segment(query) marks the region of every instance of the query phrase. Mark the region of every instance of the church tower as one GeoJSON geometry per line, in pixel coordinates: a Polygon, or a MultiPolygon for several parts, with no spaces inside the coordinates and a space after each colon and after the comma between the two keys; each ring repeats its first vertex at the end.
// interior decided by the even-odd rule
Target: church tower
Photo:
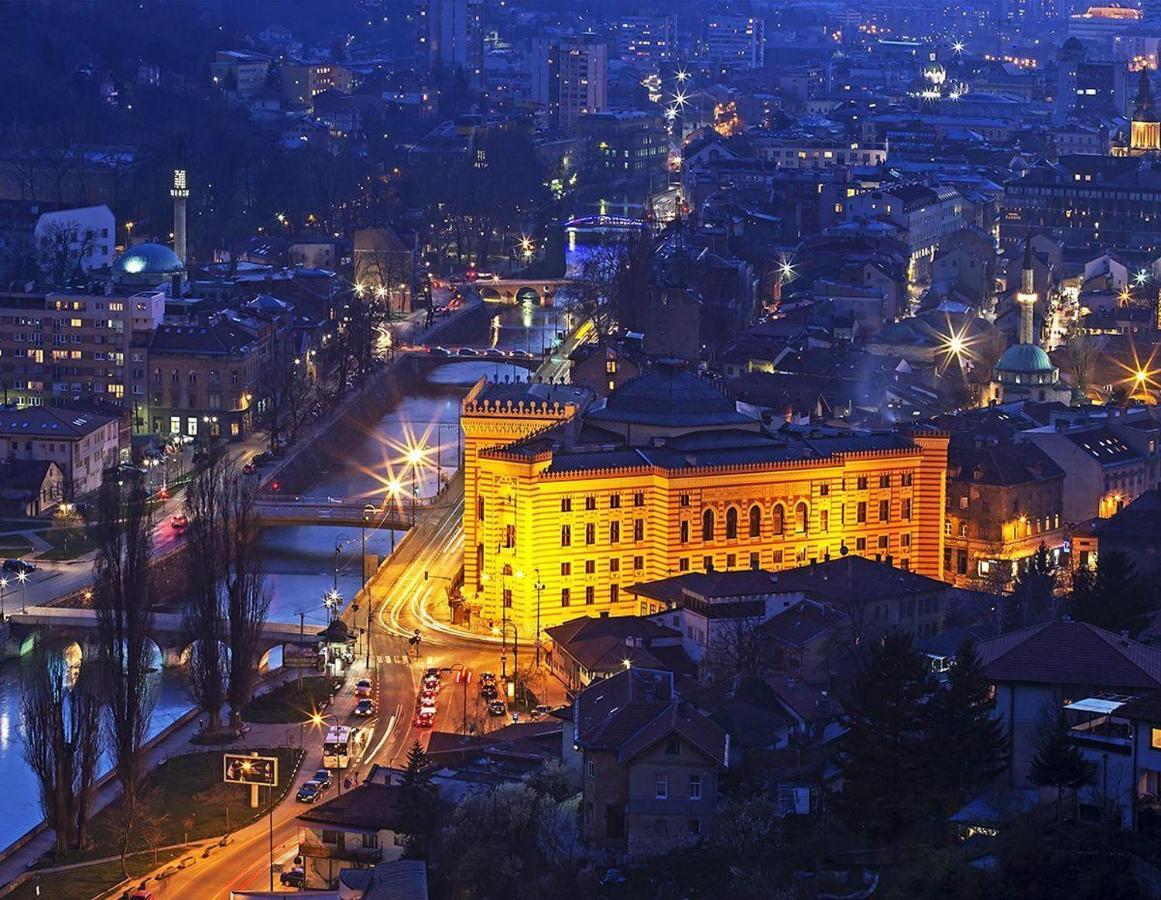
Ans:
{"type": "Polygon", "coordinates": [[[1141,153],[1153,151],[1161,151],[1161,119],[1158,115],[1149,79],[1149,68],[1141,67],[1138,93],[1135,100],[1130,132],[1130,152],[1141,153]]]}

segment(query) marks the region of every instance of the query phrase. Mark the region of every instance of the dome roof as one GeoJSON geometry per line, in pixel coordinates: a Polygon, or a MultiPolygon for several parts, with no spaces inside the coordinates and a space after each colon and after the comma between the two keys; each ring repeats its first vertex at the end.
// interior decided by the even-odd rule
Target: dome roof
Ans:
{"type": "Polygon", "coordinates": [[[116,281],[123,283],[156,283],[173,274],[184,273],[185,267],[177,255],[169,247],[155,243],[142,243],[132,247],[125,252],[113,263],[113,274],[116,281]]]}
{"type": "Polygon", "coordinates": [[[1008,348],[1002,355],[996,365],[996,371],[1008,374],[1031,374],[1054,373],[1056,369],[1046,352],[1038,346],[1033,344],[1016,344],[1008,348]]]}
{"type": "Polygon", "coordinates": [[[753,422],[750,418],[738,412],[734,402],[705,379],[688,371],[676,364],[659,363],[649,372],[624,384],[607,398],[604,406],[590,413],[588,417],[596,420],[623,421],[673,426],[739,424],[753,422]]]}

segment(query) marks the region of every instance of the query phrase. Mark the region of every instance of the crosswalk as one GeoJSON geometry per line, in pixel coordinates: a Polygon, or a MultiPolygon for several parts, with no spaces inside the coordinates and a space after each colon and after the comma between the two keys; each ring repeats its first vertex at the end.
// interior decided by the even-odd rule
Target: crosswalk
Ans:
{"type": "Polygon", "coordinates": [[[390,655],[392,654],[380,654],[376,656],[376,662],[380,665],[409,665],[413,658],[406,655],[400,654],[390,655]]]}

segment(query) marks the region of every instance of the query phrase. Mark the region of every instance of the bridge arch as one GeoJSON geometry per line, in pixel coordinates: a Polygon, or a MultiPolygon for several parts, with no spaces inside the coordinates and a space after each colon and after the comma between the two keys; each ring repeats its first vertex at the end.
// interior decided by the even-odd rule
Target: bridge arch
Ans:
{"type": "MultiPolygon", "coordinates": [[[[175,666],[185,669],[194,661],[202,645],[206,643],[205,637],[193,641],[179,650],[175,647],[172,653],[168,655],[167,663],[167,667],[175,666]]],[[[230,656],[230,649],[226,641],[218,640],[220,665],[227,666],[230,656]]]]}
{"type": "Polygon", "coordinates": [[[489,286],[484,286],[479,289],[480,297],[485,301],[498,302],[502,300],[501,294],[496,288],[489,286]]]}
{"type": "Polygon", "coordinates": [[[539,305],[542,299],[540,292],[535,288],[530,286],[520,287],[516,293],[516,303],[522,305],[526,304],[535,305],[539,305]]]}

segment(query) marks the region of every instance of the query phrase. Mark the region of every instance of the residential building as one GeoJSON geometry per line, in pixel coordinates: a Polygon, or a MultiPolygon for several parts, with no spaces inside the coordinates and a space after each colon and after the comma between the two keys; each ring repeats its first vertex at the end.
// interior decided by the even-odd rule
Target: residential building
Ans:
{"type": "Polygon", "coordinates": [[[368,869],[400,859],[403,851],[403,828],[406,821],[402,798],[404,791],[400,786],[364,782],[310,808],[298,817],[302,830],[298,851],[303,860],[307,886],[330,888],[337,884],[343,869],[368,869]]]}
{"type": "Polygon", "coordinates": [[[492,625],[511,618],[527,634],[535,630],[538,583],[542,628],[574,618],[579,606],[589,613],[634,614],[638,606],[625,589],[628,585],[688,572],[764,568],[779,570],[849,554],[895,560],[899,566],[936,579],[942,572],[947,434],[923,429],[882,433],[765,434],[758,418],[744,412],[712,384],[669,361],[596,403],[584,389],[546,384],[490,384],[483,378],[463,400],[465,496],[465,596],[468,610],[492,625]]]}
{"type": "Polygon", "coordinates": [[[356,230],[352,235],[356,296],[374,297],[388,303],[392,312],[405,314],[413,310],[419,273],[419,247],[414,235],[405,236],[390,226],[356,230]]]}
{"type": "Polygon", "coordinates": [[[1055,563],[1065,543],[1065,471],[1036,445],[981,438],[954,437],[949,444],[944,577],[960,586],[1002,587],[1017,578],[1023,564],[1044,544],[1055,563]]]}
{"type": "Polygon", "coordinates": [[[1083,622],[1063,621],[1032,626],[980,642],[978,647],[982,676],[995,687],[994,714],[1001,722],[1008,740],[1006,777],[1010,786],[1028,788],[1031,764],[1043,733],[1073,700],[1110,694],[1128,697],[1145,696],[1161,688],[1161,650],[1083,622]]]}
{"type": "Polygon", "coordinates": [[[1128,558],[1145,578],[1150,578],[1161,569],[1161,491],[1154,487],[1138,496],[1122,509],[1109,517],[1092,519],[1073,528],[1070,533],[1072,561],[1075,566],[1095,568],[1101,554],[1118,553],[1128,558]]]}
{"type": "Polygon", "coordinates": [[[1079,523],[1095,517],[1108,517],[1123,509],[1140,494],[1157,484],[1150,479],[1150,467],[1145,457],[1131,446],[1109,424],[1095,424],[1055,432],[1031,431],[1025,437],[1045,453],[1066,475],[1068,488],[1063,495],[1063,517],[1066,522],[1079,523]]]}
{"type": "Polygon", "coordinates": [[[657,16],[625,16],[615,26],[618,56],[623,60],[643,64],[656,70],[675,56],[675,15],[657,16]]]}
{"type": "Polygon", "coordinates": [[[874,220],[890,223],[900,230],[909,250],[908,279],[913,282],[929,277],[930,265],[941,240],[970,224],[965,217],[965,201],[955,189],[944,187],[929,187],[915,182],[894,185],[888,185],[856,195],[845,202],[846,219],[867,222],[874,220]]]}
{"type": "Polygon", "coordinates": [[[241,100],[249,100],[265,90],[271,60],[265,55],[249,51],[229,50],[216,51],[215,60],[211,65],[211,74],[216,85],[225,91],[234,93],[241,100]]]}
{"type": "Polygon", "coordinates": [[[762,18],[755,16],[707,15],[703,22],[701,41],[701,59],[715,69],[730,69],[735,68],[756,69],[765,67],[765,23],[762,18]]]}
{"type": "Polygon", "coordinates": [[[561,39],[548,47],[549,97],[549,115],[552,126],[568,130],[576,125],[579,117],[585,114],[604,112],[608,107],[608,50],[606,42],[589,33],[561,39]]]}
{"type": "Polygon", "coordinates": [[[72,499],[95,492],[99,487],[105,471],[119,462],[121,457],[120,420],[114,417],[47,406],[17,408],[0,406],[0,454],[9,461],[50,461],[57,464],[63,474],[63,499],[72,499]]]}
{"type": "Polygon", "coordinates": [[[484,65],[484,0],[421,0],[416,6],[416,57],[421,67],[431,71],[443,70],[464,72],[472,86],[482,86],[484,65]]]}
{"type": "Polygon", "coordinates": [[[65,499],[68,486],[62,469],[56,461],[50,459],[32,460],[19,460],[10,457],[0,460],[0,515],[13,518],[47,516],[65,499]]]}
{"type": "Polygon", "coordinates": [[[544,630],[548,638],[547,661],[550,670],[572,695],[594,682],[609,677],[630,667],[665,670],[680,675],[693,674],[694,666],[682,648],[681,632],[647,619],[629,616],[613,617],[604,614],[595,618],[582,616],[544,630]]]}
{"type": "Polygon", "coordinates": [[[207,322],[184,325],[159,325],[148,342],[148,410],[146,417],[150,433],[166,437],[181,436],[222,438],[240,440],[249,435],[254,426],[253,408],[260,390],[258,385],[262,363],[266,357],[257,334],[219,314],[207,322]]]}
{"type": "Polygon", "coordinates": [[[580,755],[582,794],[582,833],[585,843],[594,850],[637,857],[661,854],[711,838],[718,793],[718,776],[728,763],[728,735],[675,692],[672,673],[631,667],[579,693],[574,704],[574,740],[580,755]]]}
{"type": "Polygon", "coordinates": [[[622,110],[582,114],[576,118],[576,132],[586,144],[590,167],[611,180],[640,179],[663,169],[669,153],[669,138],[663,117],[639,110],[622,110]]]}
{"type": "Polygon", "coordinates": [[[37,220],[34,233],[38,261],[43,275],[49,283],[59,287],[81,274],[109,267],[113,264],[116,242],[116,220],[108,206],[103,205],[74,209],[65,209],[42,213],[37,220]]]}
{"type": "Polygon", "coordinates": [[[627,382],[639,376],[642,370],[638,362],[617,345],[607,342],[603,343],[586,343],[577,348],[570,356],[570,383],[588,389],[596,397],[607,396],[627,382]]]}
{"type": "Polygon", "coordinates": [[[328,90],[335,90],[345,93],[350,93],[354,85],[354,76],[350,70],[335,63],[311,63],[292,61],[285,61],[281,67],[281,88],[283,100],[293,108],[309,110],[313,108],[314,97],[328,90]]]}
{"type": "Polygon", "coordinates": [[[400,860],[378,864],[370,868],[357,868],[341,869],[339,877],[339,897],[345,900],[429,900],[426,864],[423,860],[400,860]]]}

